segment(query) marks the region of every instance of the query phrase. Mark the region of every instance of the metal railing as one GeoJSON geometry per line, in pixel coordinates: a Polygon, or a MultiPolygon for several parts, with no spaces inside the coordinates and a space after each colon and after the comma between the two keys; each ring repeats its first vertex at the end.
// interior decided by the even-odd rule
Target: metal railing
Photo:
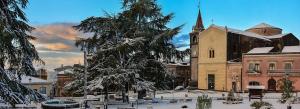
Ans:
{"type": "Polygon", "coordinates": [[[250,74],[261,74],[261,71],[259,70],[248,70],[247,73],[250,74]]]}
{"type": "Polygon", "coordinates": [[[272,75],[276,76],[276,75],[280,76],[285,75],[296,76],[300,76],[300,69],[277,69],[273,70],[269,70],[266,72],[270,75],[272,75]]]}

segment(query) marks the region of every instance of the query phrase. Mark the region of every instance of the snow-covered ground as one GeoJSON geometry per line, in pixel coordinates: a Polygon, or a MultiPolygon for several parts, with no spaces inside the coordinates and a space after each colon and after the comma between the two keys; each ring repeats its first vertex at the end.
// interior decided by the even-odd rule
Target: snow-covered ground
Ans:
{"type": "MultiPolygon", "coordinates": [[[[183,105],[187,105],[188,107],[188,109],[196,109],[196,100],[191,101],[193,102],[187,102],[169,103],[160,103],[150,104],[152,105],[147,104],[139,105],[137,109],[147,109],[147,107],[152,106],[153,109],[181,109],[182,104],[183,105]]],[[[248,100],[244,100],[242,104],[223,104],[222,101],[218,100],[213,100],[212,105],[212,109],[252,109],[250,106],[251,102],[255,101],[256,100],[252,100],[250,103],[248,100]]],[[[274,109],[286,109],[287,105],[288,104],[281,104],[277,102],[279,100],[275,99],[266,99],[262,101],[266,101],[272,104],[274,109]]],[[[108,109],[116,109],[119,107],[130,107],[130,105],[110,105],[109,104],[108,109]]],[[[300,104],[292,104],[293,109],[300,109],[300,104]]],[[[133,106],[136,107],[136,106],[137,105],[133,106]]]]}
{"type": "MultiPolygon", "coordinates": [[[[253,101],[257,101],[258,100],[253,100],[249,101],[247,95],[248,97],[248,93],[240,94],[244,99],[242,104],[223,104],[223,100],[216,100],[217,97],[222,97],[222,94],[225,94],[227,96],[227,92],[211,92],[195,91],[189,92],[185,91],[179,92],[175,92],[173,95],[170,90],[169,92],[165,91],[166,92],[158,92],[158,94],[156,94],[156,98],[160,99],[161,98],[165,99],[163,100],[158,103],[148,103],[140,104],[137,106],[135,102],[133,106],[137,109],[149,109],[146,107],[152,107],[152,109],[181,109],[181,106],[186,105],[188,106],[188,109],[195,109],[196,107],[196,99],[197,97],[202,95],[203,94],[207,94],[208,96],[213,98],[212,107],[212,109],[253,109],[249,106],[253,101]],[[179,99],[178,103],[169,103],[168,99],[174,99],[172,98],[179,99]],[[189,102],[184,101],[185,97],[185,95],[188,95],[188,98],[192,98],[193,100],[189,102]]],[[[281,93],[268,93],[264,95],[264,97],[263,101],[266,101],[272,104],[274,109],[286,109],[287,105],[288,104],[282,104],[277,101],[281,97],[281,93]]],[[[116,109],[119,107],[131,107],[131,105],[110,105],[109,104],[108,109],[116,109]]],[[[293,109],[300,109],[300,104],[292,104],[293,109]]]]}
{"type": "MultiPolygon", "coordinates": [[[[222,97],[222,94],[225,94],[227,97],[227,92],[221,92],[205,91],[201,91],[197,90],[199,91],[189,91],[191,92],[183,91],[171,93],[173,91],[161,91],[157,92],[156,97],[157,100],[159,100],[159,103],[153,103],[147,102],[137,105],[136,101],[133,103],[135,108],[138,109],[180,109],[184,105],[188,106],[188,109],[195,109],[196,107],[196,101],[197,97],[203,95],[203,94],[207,94],[208,96],[213,98],[212,107],[212,109],[252,109],[250,106],[251,103],[258,100],[254,100],[250,101],[248,99],[248,93],[240,94],[244,99],[242,104],[223,104],[223,100],[216,100],[216,98],[222,97]],[[176,103],[169,103],[170,98],[171,99],[176,99],[179,101],[176,103]],[[186,98],[189,98],[193,100],[191,101],[185,101],[186,98]],[[153,108],[148,108],[148,107],[152,107],[153,108]],[[187,95],[188,97],[184,97],[187,95]]],[[[281,97],[281,93],[266,93],[264,96],[263,101],[269,102],[273,105],[273,109],[286,109],[287,105],[288,104],[282,104],[277,101],[281,97]]],[[[125,104],[123,105],[110,105],[109,104],[108,109],[118,109],[118,107],[131,107],[131,104],[125,104]]],[[[82,102],[83,99],[80,97],[73,97],[69,98],[59,98],[62,99],[73,99],[77,101],[82,102]]],[[[293,109],[300,109],[300,104],[292,104],[293,109]]],[[[87,98],[92,98],[95,96],[90,96],[87,98]]],[[[103,109],[103,107],[101,104],[101,109],[103,109]]],[[[39,106],[38,105],[38,109],[41,107],[39,106]]]]}

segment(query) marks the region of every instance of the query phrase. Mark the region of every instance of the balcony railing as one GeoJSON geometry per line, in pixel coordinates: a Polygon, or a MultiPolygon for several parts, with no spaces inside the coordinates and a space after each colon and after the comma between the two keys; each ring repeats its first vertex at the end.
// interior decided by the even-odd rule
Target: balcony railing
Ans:
{"type": "Polygon", "coordinates": [[[261,74],[261,71],[259,70],[248,70],[247,73],[250,74],[255,74],[253,75],[257,74],[261,74]]]}
{"type": "Polygon", "coordinates": [[[276,75],[280,76],[288,74],[288,75],[293,76],[300,76],[300,69],[287,69],[289,70],[285,69],[276,69],[274,70],[268,70],[268,74],[271,75],[276,76],[276,75]]]}

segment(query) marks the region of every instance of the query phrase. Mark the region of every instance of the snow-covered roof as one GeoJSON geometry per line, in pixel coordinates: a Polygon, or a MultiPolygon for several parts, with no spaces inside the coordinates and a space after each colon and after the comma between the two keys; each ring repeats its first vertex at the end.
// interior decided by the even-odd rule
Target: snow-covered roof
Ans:
{"type": "Polygon", "coordinates": [[[287,33],[285,34],[279,34],[270,36],[266,36],[265,38],[270,39],[282,38],[283,37],[289,34],[290,34],[292,33],[287,33]]]}
{"type": "Polygon", "coordinates": [[[254,48],[247,53],[268,53],[275,47],[261,47],[257,48],[254,48]]]}
{"type": "Polygon", "coordinates": [[[247,86],[247,89],[265,89],[265,86],[247,86]]]}
{"type": "MultiPolygon", "coordinates": [[[[263,53],[270,53],[271,51],[274,47],[257,47],[259,48],[254,48],[248,52],[248,54],[252,54],[263,53]]],[[[280,51],[277,53],[300,53],[300,47],[299,45],[297,46],[284,46],[281,52],[280,51]]]]}
{"type": "Polygon", "coordinates": [[[254,26],[249,29],[262,28],[273,28],[280,29],[280,28],[270,25],[266,23],[261,23],[259,24],[254,26]]]}
{"type": "Polygon", "coordinates": [[[282,51],[282,53],[289,53],[296,52],[300,52],[300,46],[285,46],[282,51]]]}
{"type": "MultiPolygon", "coordinates": [[[[268,36],[258,34],[253,32],[240,30],[232,28],[228,28],[227,26],[227,30],[228,32],[242,35],[250,37],[252,37],[268,41],[272,41],[269,39],[274,39],[281,38],[290,34],[292,33],[290,33],[280,34],[268,36]]],[[[278,28],[273,26],[263,23],[260,24],[253,27],[267,27],[278,28]]],[[[226,27],[222,26],[217,26],[219,25],[212,24],[211,27],[214,27],[220,29],[224,31],[226,31],[226,27]]]]}
{"type": "Polygon", "coordinates": [[[66,69],[62,71],[57,72],[59,73],[57,74],[64,74],[68,73],[72,74],[73,73],[72,69],[66,69]]]}
{"type": "Polygon", "coordinates": [[[22,76],[21,77],[21,83],[24,84],[32,84],[43,83],[41,84],[45,83],[43,84],[47,83],[51,83],[49,81],[34,77],[30,76],[26,76],[24,75],[22,76]]]}
{"type": "Polygon", "coordinates": [[[169,63],[166,65],[171,66],[190,66],[189,63],[169,63]]]}
{"type": "Polygon", "coordinates": [[[53,69],[56,71],[62,71],[68,69],[72,69],[74,67],[70,66],[63,66],[61,67],[53,69]]]}
{"type": "MultiPolygon", "coordinates": [[[[233,33],[242,35],[246,36],[260,39],[268,41],[272,41],[264,37],[268,37],[266,36],[260,35],[255,33],[241,30],[230,28],[227,27],[227,31],[233,33]]],[[[214,25],[214,24],[210,26],[215,27],[217,28],[225,31],[226,29],[226,27],[214,25]]]]}

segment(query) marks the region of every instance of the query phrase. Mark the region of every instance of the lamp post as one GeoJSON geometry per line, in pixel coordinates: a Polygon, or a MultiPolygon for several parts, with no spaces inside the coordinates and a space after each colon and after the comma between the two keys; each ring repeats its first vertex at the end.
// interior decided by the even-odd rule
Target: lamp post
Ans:
{"type": "Polygon", "coordinates": [[[86,42],[83,43],[84,58],[84,99],[87,99],[87,49],[86,42]]]}

